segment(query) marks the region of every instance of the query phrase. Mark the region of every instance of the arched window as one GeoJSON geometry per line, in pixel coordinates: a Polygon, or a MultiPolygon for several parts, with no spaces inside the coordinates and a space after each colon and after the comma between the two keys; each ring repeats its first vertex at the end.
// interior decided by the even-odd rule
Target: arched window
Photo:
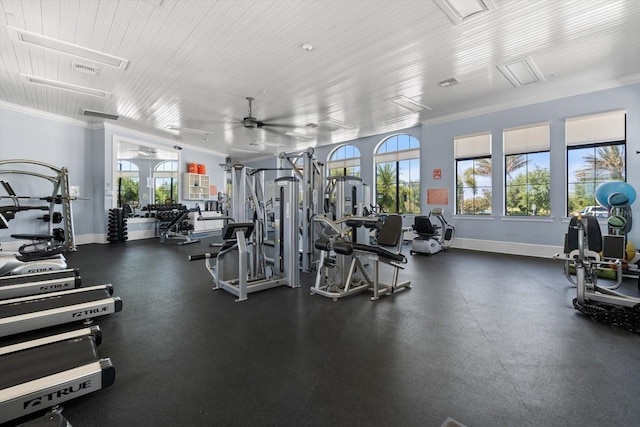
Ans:
{"type": "Polygon", "coordinates": [[[381,142],[374,155],[376,192],[376,202],[384,211],[392,213],[405,213],[416,214],[420,213],[420,144],[416,138],[407,134],[398,134],[390,137],[381,142]]]}
{"type": "Polygon", "coordinates": [[[360,152],[358,148],[352,145],[344,145],[335,149],[329,156],[327,164],[328,176],[352,176],[359,177],[361,176],[360,165],[360,152]]]}
{"type": "Polygon", "coordinates": [[[164,161],[157,164],[154,170],[154,197],[156,203],[175,203],[178,199],[178,162],[171,160],[169,161],[164,161]]]}
{"type": "Polygon", "coordinates": [[[138,166],[128,160],[118,160],[117,163],[116,179],[117,193],[117,207],[122,208],[124,204],[129,204],[133,206],[139,206],[139,171],[138,166]]]}

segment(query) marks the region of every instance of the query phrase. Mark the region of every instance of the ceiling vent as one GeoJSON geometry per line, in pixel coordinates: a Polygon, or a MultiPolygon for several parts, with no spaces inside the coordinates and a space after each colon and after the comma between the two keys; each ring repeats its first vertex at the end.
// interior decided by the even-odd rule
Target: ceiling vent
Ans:
{"type": "Polygon", "coordinates": [[[103,112],[84,109],[82,109],[82,115],[84,116],[100,118],[103,119],[116,120],[120,119],[118,115],[111,114],[103,112]]]}
{"type": "Polygon", "coordinates": [[[438,85],[441,87],[447,87],[455,85],[459,83],[461,81],[454,77],[453,77],[439,82],[438,81],[438,85]]]}
{"type": "Polygon", "coordinates": [[[512,85],[517,88],[518,87],[525,86],[545,80],[542,74],[535,63],[532,57],[529,57],[524,59],[498,66],[497,67],[512,85]]]}
{"type": "Polygon", "coordinates": [[[454,24],[458,25],[465,21],[495,9],[496,7],[492,0],[434,0],[434,1],[450,19],[454,24]]]}
{"type": "Polygon", "coordinates": [[[73,63],[72,61],[72,70],[91,75],[98,75],[100,71],[99,67],[92,66],[80,63],[74,61],[73,63]]]}

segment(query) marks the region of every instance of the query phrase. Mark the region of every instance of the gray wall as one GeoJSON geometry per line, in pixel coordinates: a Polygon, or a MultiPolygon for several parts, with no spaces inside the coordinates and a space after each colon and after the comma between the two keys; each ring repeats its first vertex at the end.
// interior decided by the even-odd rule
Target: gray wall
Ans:
{"type": "MultiPolygon", "coordinates": [[[[404,132],[417,137],[421,143],[421,212],[427,213],[436,206],[427,205],[427,189],[447,188],[449,196],[449,205],[443,206],[446,219],[455,225],[457,238],[561,247],[568,224],[566,213],[566,188],[565,166],[566,160],[564,119],[571,117],[615,110],[627,110],[627,166],[628,182],[640,193],[640,155],[635,154],[640,148],[640,83],[622,87],[460,119],[437,124],[424,123],[420,126],[397,132],[373,136],[316,148],[316,158],[325,163],[330,152],[340,145],[351,144],[359,148],[361,155],[361,175],[364,182],[372,185],[374,181],[373,152],[377,144],[390,135],[404,132]],[[552,213],[550,218],[504,217],[504,190],[502,140],[502,129],[548,121],[551,129],[551,159],[552,213]],[[453,144],[453,137],[488,131],[492,133],[493,175],[493,215],[480,217],[454,215],[455,177],[455,166],[453,144]],[[433,179],[433,169],[442,169],[441,180],[433,179]]],[[[635,226],[629,234],[630,240],[640,247],[639,199],[632,205],[635,226]]],[[[259,162],[251,163],[251,167],[275,167],[275,159],[266,159],[259,162]]]]}
{"type": "MultiPolygon", "coordinates": [[[[449,192],[449,204],[444,207],[447,219],[455,225],[458,238],[536,245],[560,246],[568,223],[565,214],[565,173],[564,118],[619,109],[627,110],[627,164],[628,182],[640,192],[640,156],[635,153],[640,147],[640,84],[636,84],[437,124],[428,123],[402,131],[418,138],[421,142],[422,212],[429,212],[434,206],[427,206],[426,191],[430,188],[447,188],[449,192]],[[552,216],[548,219],[503,217],[502,129],[539,122],[549,122],[551,126],[551,142],[552,216]],[[484,131],[492,132],[494,164],[492,215],[488,217],[454,216],[455,163],[453,159],[453,137],[484,131]],[[432,171],[437,168],[442,170],[442,179],[433,180],[432,171]]],[[[80,185],[80,195],[90,199],[73,202],[76,235],[103,235],[106,230],[106,212],[111,202],[104,193],[112,181],[113,134],[171,149],[174,143],[107,125],[105,129],[89,129],[81,122],[52,118],[0,108],[0,159],[26,158],[69,167],[70,185],[80,185]]],[[[222,174],[219,165],[225,158],[185,147],[181,152],[180,167],[182,173],[189,162],[205,164],[212,183],[222,190],[222,174]]],[[[347,142],[360,148],[362,178],[365,183],[373,184],[373,151],[376,145],[394,132],[347,142]]],[[[42,231],[45,224],[28,219],[40,215],[28,213],[11,222],[11,233],[34,233],[42,231]]],[[[11,181],[18,193],[30,195],[48,195],[50,188],[39,188],[11,176],[11,181]]],[[[630,232],[630,239],[640,247],[640,223],[638,219],[639,199],[632,206],[636,225],[630,232]]],[[[315,148],[316,158],[324,163],[329,153],[340,144],[315,148]]],[[[278,163],[274,156],[251,163],[251,167],[276,167],[278,163]]],[[[3,241],[9,240],[7,231],[1,237],[3,241]]],[[[194,206],[196,202],[184,202],[194,206]]]]}
{"type": "MultiPolygon", "coordinates": [[[[106,128],[92,129],[84,122],[33,112],[16,111],[0,105],[0,160],[23,159],[40,161],[59,167],[65,166],[69,169],[69,184],[79,186],[81,200],[73,201],[74,225],[77,243],[102,241],[107,229],[107,213],[113,200],[104,193],[111,188],[113,176],[113,135],[173,150],[173,142],[147,135],[127,131],[107,124],[106,128]]],[[[206,164],[211,183],[220,187],[222,183],[221,171],[218,165],[224,161],[223,157],[185,147],[180,153],[180,174],[186,170],[186,163],[191,162],[206,164]]],[[[34,219],[45,212],[29,211],[18,214],[9,224],[11,229],[0,232],[0,242],[8,242],[12,240],[9,235],[19,233],[44,233],[48,224],[34,219]]],[[[54,187],[45,180],[15,174],[0,174],[2,178],[10,182],[17,194],[37,197],[50,195],[54,187]]],[[[180,200],[190,207],[196,202],[180,200]]],[[[8,205],[9,201],[2,198],[0,205],[8,205]]],[[[5,195],[4,190],[0,190],[0,195],[5,195]]]]}

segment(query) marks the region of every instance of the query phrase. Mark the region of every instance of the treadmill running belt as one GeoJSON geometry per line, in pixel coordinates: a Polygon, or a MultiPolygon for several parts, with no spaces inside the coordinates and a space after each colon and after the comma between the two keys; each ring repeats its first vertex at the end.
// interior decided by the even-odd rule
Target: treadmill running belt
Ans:
{"type": "Polygon", "coordinates": [[[25,302],[5,305],[0,307],[0,318],[5,318],[57,308],[79,304],[111,298],[110,292],[106,289],[97,289],[85,292],[80,292],[52,297],[48,297],[44,293],[42,298],[25,302]]]}
{"type": "Polygon", "coordinates": [[[94,362],[99,359],[93,337],[85,336],[76,339],[58,342],[39,347],[31,348],[0,356],[0,390],[77,367],[94,362]]]}

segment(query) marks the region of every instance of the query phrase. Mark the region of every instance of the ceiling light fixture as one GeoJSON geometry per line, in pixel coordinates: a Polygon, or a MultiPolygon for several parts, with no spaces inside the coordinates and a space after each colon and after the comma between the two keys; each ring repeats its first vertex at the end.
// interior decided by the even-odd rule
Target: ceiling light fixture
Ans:
{"type": "Polygon", "coordinates": [[[260,153],[257,151],[244,149],[236,148],[229,148],[229,151],[234,152],[251,153],[255,154],[260,153]]]}
{"type": "Polygon", "coordinates": [[[428,110],[432,109],[428,107],[405,96],[402,95],[397,97],[389,100],[393,103],[397,105],[414,113],[418,113],[422,111],[428,110]]]}
{"type": "Polygon", "coordinates": [[[535,63],[532,57],[527,57],[527,58],[514,62],[498,66],[497,67],[515,88],[546,80],[535,63]]]}
{"type": "Polygon", "coordinates": [[[434,1],[450,19],[453,23],[457,25],[470,18],[488,11],[495,9],[496,7],[492,0],[434,0],[434,1]]]}
{"type": "Polygon", "coordinates": [[[349,123],[340,121],[336,119],[331,118],[327,118],[319,121],[320,124],[325,126],[330,127],[337,129],[339,129],[352,130],[357,128],[358,127],[354,125],[349,123]]]}
{"type": "Polygon", "coordinates": [[[291,131],[289,132],[285,132],[285,136],[286,135],[299,139],[310,140],[314,137],[291,131]]]}
{"type": "Polygon", "coordinates": [[[65,90],[77,93],[94,96],[107,99],[111,96],[111,93],[109,92],[68,83],[24,74],[20,74],[21,77],[25,79],[27,83],[58,89],[65,90]]]}
{"type": "Polygon", "coordinates": [[[303,43],[300,47],[306,51],[310,51],[313,50],[314,46],[308,43],[303,43]]]}
{"type": "Polygon", "coordinates": [[[271,147],[282,147],[285,145],[280,143],[262,142],[253,142],[248,145],[255,146],[259,146],[261,145],[271,147]]]}
{"type": "Polygon", "coordinates": [[[56,51],[62,53],[86,59],[95,62],[111,66],[115,68],[125,70],[129,60],[81,46],[27,31],[14,27],[8,26],[7,28],[17,33],[17,39],[25,43],[36,46],[56,51]]]}
{"type": "Polygon", "coordinates": [[[166,129],[184,133],[190,133],[196,135],[207,135],[211,134],[211,132],[199,129],[195,129],[171,125],[166,127],[166,129]]]}

